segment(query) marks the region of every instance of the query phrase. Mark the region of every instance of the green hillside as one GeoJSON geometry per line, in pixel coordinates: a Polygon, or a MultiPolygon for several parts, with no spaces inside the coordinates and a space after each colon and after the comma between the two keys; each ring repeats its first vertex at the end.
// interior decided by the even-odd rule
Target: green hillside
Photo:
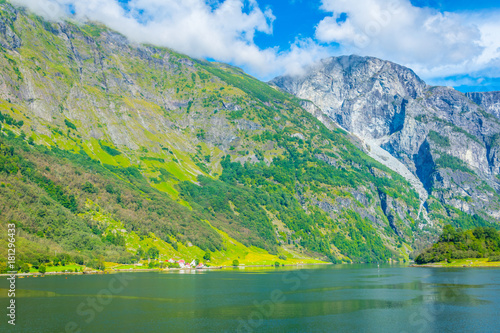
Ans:
{"type": "MultiPolygon", "coordinates": [[[[302,108],[294,97],[282,93],[228,65],[198,61],[164,48],[131,44],[122,36],[100,25],[73,22],[51,23],[3,2],[0,6],[0,24],[6,28],[0,34],[0,206],[2,229],[10,221],[17,223],[19,259],[24,262],[51,262],[55,253],[69,261],[92,263],[98,260],[127,263],[135,261],[151,247],[159,248],[161,258],[201,259],[210,252],[212,263],[228,264],[237,259],[242,263],[307,262],[311,260],[354,262],[407,260],[411,252],[430,243],[443,223],[468,221],[468,216],[430,199],[430,220],[423,219],[417,194],[403,178],[370,158],[360,149],[361,145],[341,129],[330,130],[302,108]]],[[[482,226],[488,221],[478,220],[482,226]]]]}
{"type": "Polygon", "coordinates": [[[477,227],[472,230],[455,229],[451,224],[444,227],[443,232],[436,243],[421,253],[416,259],[416,263],[421,264],[443,262],[451,263],[457,260],[475,258],[489,258],[489,262],[496,262],[500,261],[500,233],[496,229],[489,227],[477,227]]]}

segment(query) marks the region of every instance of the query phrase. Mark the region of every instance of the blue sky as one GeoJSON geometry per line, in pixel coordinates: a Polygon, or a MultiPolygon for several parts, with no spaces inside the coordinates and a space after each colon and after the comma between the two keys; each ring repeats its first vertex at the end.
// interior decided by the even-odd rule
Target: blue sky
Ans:
{"type": "Polygon", "coordinates": [[[423,7],[430,7],[438,9],[444,11],[454,11],[471,10],[488,9],[498,7],[498,1],[494,0],[483,0],[479,1],[463,0],[457,0],[453,1],[447,0],[448,1],[426,0],[412,0],[411,3],[416,6],[423,7]]]}
{"type": "MultiPolygon", "coordinates": [[[[258,2],[262,8],[270,7],[277,18],[274,22],[274,30],[272,35],[259,34],[256,43],[262,47],[272,47],[278,45],[284,48],[299,35],[313,37],[316,25],[330,13],[320,9],[321,1],[291,0],[262,0],[258,2]]],[[[411,2],[414,6],[421,7],[429,7],[441,11],[456,12],[486,10],[493,8],[500,8],[500,2],[497,0],[477,1],[465,0],[446,1],[428,0],[412,0],[411,2]]]]}
{"type": "Polygon", "coordinates": [[[392,61],[409,67],[430,84],[453,86],[462,91],[483,91],[500,90],[500,5],[498,1],[376,0],[162,0],[10,0],[15,3],[27,6],[39,14],[54,20],[63,19],[70,15],[74,19],[100,21],[129,37],[132,41],[166,46],[194,57],[225,62],[241,67],[259,79],[267,80],[284,73],[299,74],[304,66],[325,57],[346,54],[373,56],[392,61]]]}
{"type": "MultiPolygon", "coordinates": [[[[296,37],[307,38],[315,38],[316,29],[319,22],[332,14],[322,9],[319,1],[310,1],[300,0],[290,1],[266,0],[259,2],[262,8],[271,8],[276,18],[273,24],[273,35],[258,33],[255,38],[255,42],[260,48],[265,48],[278,46],[282,50],[286,50],[296,37]]],[[[465,92],[470,91],[500,90],[500,78],[490,74],[498,74],[498,68],[494,68],[494,73],[490,73],[490,68],[487,66],[478,70],[450,75],[440,72],[435,75],[426,72],[423,76],[430,84],[452,85],[457,89],[465,92]]],[[[411,5],[420,8],[428,8],[440,13],[453,13],[458,15],[469,16],[480,15],[486,11],[498,10],[500,6],[500,1],[480,1],[473,2],[469,0],[442,1],[432,0],[412,0],[411,5]]],[[[331,50],[332,55],[340,55],[342,49],[338,42],[320,43],[331,50]]],[[[390,55],[384,59],[396,61],[398,59],[391,59],[390,55]]],[[[360,52],[364,55],[372,55],[369,53],[360,52]]],[[[497,33],[500,39],[500,28],[497,33]]],[[[338,19],[343,20],[344,16],[338,19]]]]}

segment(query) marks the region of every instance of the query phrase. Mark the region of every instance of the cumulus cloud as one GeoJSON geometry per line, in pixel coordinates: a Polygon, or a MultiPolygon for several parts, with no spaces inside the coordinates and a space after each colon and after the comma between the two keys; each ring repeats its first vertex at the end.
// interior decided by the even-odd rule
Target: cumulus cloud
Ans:
{"type": "Polygon", "coordinates": [[[208,58],[241,66],[258,76],[266,78],[288,71],[295,71],[306,63],[326,55],[324,49],[311,40],[295,41],[289,50],[281,52],[276,48],[261,49],[254,42],[255,33],[272,34],[275,17],[270,9],[262,10],[256,0],[227,0],[223,1],[211,0],[130,0],[124,8],[117,0],[11,0],[16,4],[26,6],[48,19],[59,20],[69,16],[80,21],[92,20],[101,22],[136,42],[165,46],[194,57],[208,58]]]}
{"type": "Polygon", "coordinates": [[[493,65],[500,57],[500,41],[497,36],[500,29],[500,12],[441,12],[435,9],[413,6],[409,0],[359,0],[355,1],[339,0],[323,0],[321,8],[332,15],[323,19],[316,27],[316,38],[325,43],[339,43],[343,53],[355,53],[385,58],[409,66],[425,78],[429,78],[478,71],[493,65]]]}

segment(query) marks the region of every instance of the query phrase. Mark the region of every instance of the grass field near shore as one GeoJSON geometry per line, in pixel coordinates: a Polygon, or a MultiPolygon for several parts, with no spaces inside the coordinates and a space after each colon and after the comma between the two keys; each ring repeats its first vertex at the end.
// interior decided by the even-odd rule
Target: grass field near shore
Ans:
{"type": "MultiPolygon", "coordinates": [[[[69,270],[69,271],[74,272],[76,268],[79,271],[83,268],[85,267],[80,265],[74,264],[67,264],[69,265],[61,266],[63,265],[55,266],[46,266],[46,272],[61,272],[69,270]]],[[[38,270],[32,267],[30,269],[30,273],[38,273],[38,270]]]]}

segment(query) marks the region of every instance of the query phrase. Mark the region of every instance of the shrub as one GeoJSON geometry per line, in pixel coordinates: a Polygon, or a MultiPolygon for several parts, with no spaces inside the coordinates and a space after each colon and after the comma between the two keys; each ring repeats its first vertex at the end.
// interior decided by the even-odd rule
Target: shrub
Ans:
{"type": "Polygon", "coordinates": [[[431,130],[430,132],[429,130],[429,138],[437,144],[443,147],[448,147],[450,146],[450,142],[448,137],[443,136],[437,132],[431,130]]]}
{"type": "Polygon", "coordinates": [[[500,255],[495,255],[497,256],[490,256],[488,260],[490,262],[499,262],[500,260],[500,255]]]}
{"type": "Polygon", "coordinates": [[[64,122],[67,127],[74,130],[77,130],[76,126],[72,123],[66,119],[65,118],[64,122]]]}
{"type": "Polygon", "coordinates": [[[180,268],[180,267],[179,263],[168,263],[167,266],[169,268],[180,268]]]}

